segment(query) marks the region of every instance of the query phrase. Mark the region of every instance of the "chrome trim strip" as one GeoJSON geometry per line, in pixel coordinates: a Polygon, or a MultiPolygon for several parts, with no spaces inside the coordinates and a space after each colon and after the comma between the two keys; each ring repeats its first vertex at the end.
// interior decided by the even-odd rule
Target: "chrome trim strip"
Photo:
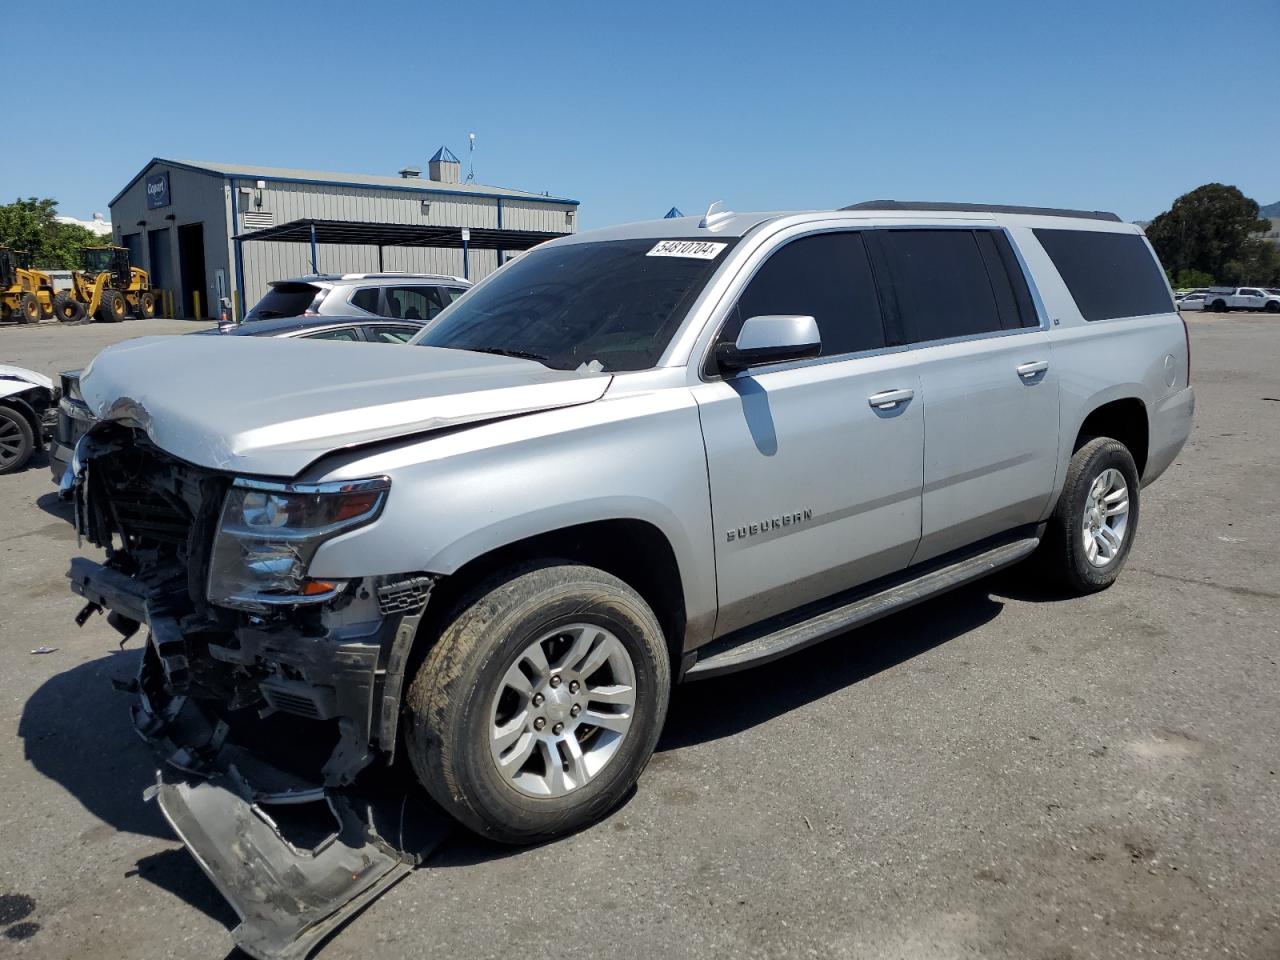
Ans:
{"type": "Polygon", "coordinates": [[[280,493],[315,494],[354,493],[388,491],[391,486],[391,477],[383,475],[377,477],[355,480],[331,481],[316,483],[299,483],[259,480],[251,478],[237,477],[233,483],[233,487],[280,493]]]}

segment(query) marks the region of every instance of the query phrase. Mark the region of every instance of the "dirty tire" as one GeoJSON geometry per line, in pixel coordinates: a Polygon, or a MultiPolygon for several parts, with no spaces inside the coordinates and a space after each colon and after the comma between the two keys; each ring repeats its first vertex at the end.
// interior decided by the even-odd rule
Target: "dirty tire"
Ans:
{"type": "Polygon", "coordinates": [[[629,792],[653,753],[666,714],[671,685],[667,648],[659,623],[645,601],[623,581],[596,568],[560,562],[544,562],[510,569],[483,582],[455,603],[437,641],[415,675],[406,698],[405,747],[416,774],[433,798],[457,819],[481,835],[509,844],[532,844],[560,836],[600,819],[629,792]],[[585,621],[605,628],[621,641],[634,666],[636,699],[631,724],[614,753],[590,780],[560,797],[533,797],[516,789],[499,771],[490,748],[491,710],[505,674],[531,642],[557,627],[585,621]]]}
{"type": "Polygon", "coordinates": [[[1051,576],[1072,593],[1087,594],[1107,588],[1116,580],[1126,561],[1138,529],[1140,509],[1140,483],[1133,457],[1125,445],[1112,438],[1100,437],[1086,440],[1074,454],[1069,464],[1064,486],[1041,548],[1041,560],[1051,576]],[[1128,489],[1128,510],[1127,527],[1117,555],[1104,567],[1095,566],[1086,555],[1081,533],[1086,515],[1086,504],[1091,487],[1101,474],[1110,469],[1116,469],[1122,474],[1128,489]]]}
{"type": "Polygon", "coordinates": [[[139,319],[151,319],[155,317],[156,313],[156,302],[154,294],[149,291],[144,291],[138,295],[137,306],[135,313],[139,319]]]}
{"type": "Polygon", "coordinates": [[[119,290],[104,290],[102,294],[96,317],[102,322],[118,322],[128,318],[128,307],[124,296],[119,290]]]}
{"type": "Polygon", "coordinates": [[[35,448],[34,435],[30,424],[22,413],[12,407],[0,403],[0,474],[7,474],[22,468],[30,457],[35,448]]]}
{"type": "Polygon", "coordinates": [[[69,296],[58,296],[54,302],[54,316],[59,322],[70,323],[79,323],[85,319],[86,314],[85,305],[69,296]]]}
{"type": "Polygon", "coordinates": [[[85,305],[72,297],[63,295],[56,298],[54,302],[54,316],[59,322],[70,323],[77,323],[83,321],[86,315],[85,305]]]}
{"type": "Polygon", "coordinates": [[[41,306],[36,296],[30,293],[24,293],[20,295],[17,316],[19,322],[28,324],[40,322],[42,311],[41,306]]]}

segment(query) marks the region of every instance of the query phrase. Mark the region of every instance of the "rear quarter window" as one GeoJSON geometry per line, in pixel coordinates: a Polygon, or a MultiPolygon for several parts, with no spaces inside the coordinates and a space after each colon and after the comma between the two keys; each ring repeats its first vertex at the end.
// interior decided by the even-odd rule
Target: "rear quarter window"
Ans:
{"type": "Polygon", "coordinates": [[[1034,233],[1058,271],[1086,322],[1173,312],[1174,308],[1162,269],[1141,235],[1095,231],[1035,229],[1034,233]]]}

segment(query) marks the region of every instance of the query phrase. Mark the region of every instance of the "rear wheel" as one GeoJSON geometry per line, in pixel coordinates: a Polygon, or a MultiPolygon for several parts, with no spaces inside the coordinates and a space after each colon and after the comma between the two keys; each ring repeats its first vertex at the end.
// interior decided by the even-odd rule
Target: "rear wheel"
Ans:
{"type": "Polygon", "coordinates": [[[73,298],[65,295],[56,298],[54,304],[54,315],[59,322],[70,323],[78,323],[84,320],[86,315],[85,305],[73,298]]]}
{"type": "Polygon", "coordinates": [[[156,302],[154,293],[147,291],[139,293],[137,300],[136,316],[141,319],[151,319],[155,317],[156,311],[156,302]]]}
{"type": "Polygon", "coordinates": [[[42,310],[36,295],[29,293],[22,293],[19,299],[19,307],[17,315],[18,320],[23,323],[38,323],[41,318],[42,310]]]}
{"type": "Polygon", "coordinates": [[[1140,484],[1136,466],[1129,449],[1112,438],[1100,437],[1089,440],[1076,451],[1070,462],[1063,490],[1046,532],[1044,558],[1053,574],[1069,589],[1077,593],[1089,593],[1104,589],[1115,581],[1127,558],[1136,532],[1139,515],[1140,484]]]}
{"type": "Polygon", "coordinates": [[[435,800],[477,833],[511,844],[533,843],[559,836],[599,819],[618,803],[633,786],[653,752],[666,713],[671,683],[668,656],[661,628],[645,601],[621,580],[595,568],[555,563],[513,570],[488,581],[460,601],[414,679],[407,698],[406,749],[416,773],[435,800]]]}
{"type": "Polygon", "coordinates": [[[30,457],[35,447],[34,436],[31,426],[23,414],[11,407],[0,404],[0,474],[6,474],[20,469],[30,457]]]}
{"type": "Polygon", "coordinates": [[[103,290],[96,318],[103,322],[118,322],[127,318],[128,312],[126,300],[121,292],[117,290],[103,290]]]}
{"type": "Polygon", "coordinates": [[[1229,312],[1225,302],[1220,299],[1214,301],[1211,308],[1214,312],[1229,312]]]}

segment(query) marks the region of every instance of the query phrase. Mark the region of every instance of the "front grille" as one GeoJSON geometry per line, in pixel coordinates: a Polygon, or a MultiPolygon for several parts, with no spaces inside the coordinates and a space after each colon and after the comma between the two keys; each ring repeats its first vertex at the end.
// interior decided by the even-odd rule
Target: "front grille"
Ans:
{"type": "Polygon", "coordinates": [[[205,510],[209,474],[169,458],[155,449],[141,435],[134,433],[129,445],[91,461],[89,472],[95,486],[90,498],[101,497],[111,513],[116,528],[130,546],[166,547],[177,553],[186,552],[197,516],[205,510]]]}

